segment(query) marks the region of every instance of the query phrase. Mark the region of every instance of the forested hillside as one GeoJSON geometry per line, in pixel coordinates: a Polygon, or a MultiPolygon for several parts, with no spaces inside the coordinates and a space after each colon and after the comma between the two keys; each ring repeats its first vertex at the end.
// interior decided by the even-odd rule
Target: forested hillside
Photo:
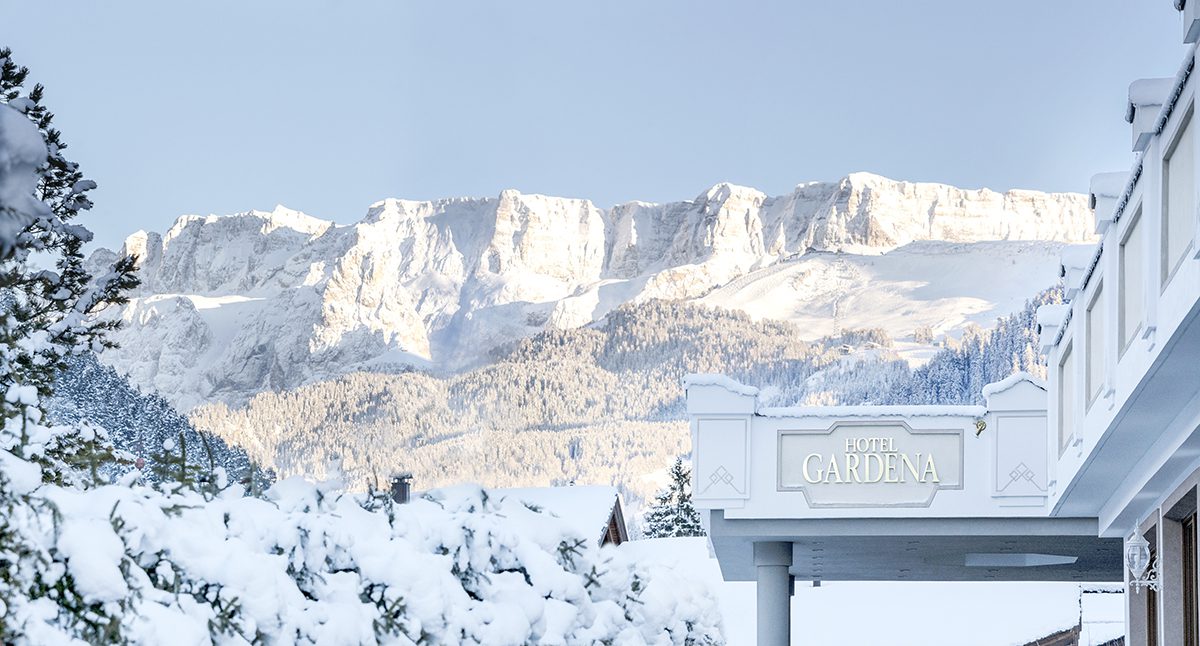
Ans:
{"type": "Polygon", "coordinates": [[[879,403],[914,404],[940,403],[945,404],[983,404],[982,387],[1020,370],[1045,378],[1045,359],[1037,351],[1036,309],[1041,305],[1062,303],[1062,289],[1057,287],[1039,293],[1020,310],[999,320],[991,331],[969,326],[960,340],[952,341],[926,364],[913,371],[909,378],[898,382],[893,389],[882,397],[879,403]]]}
{"type": "Polygon", "coordinates": [[[879,330],[850,331],[809,343],[791,323],[753,320],[741,313],[669,301],[652,301],[618,308],[598,324],[584,328],[549,331],[497,350],[493,364],[443,380],[423,373],[388,374],[358,373],[285,392],[259,394],[245,407],[235,409],[219,403],[195,410],[190,418],[196,426],[246,448],[253,458],[278,469],[281,474],[304,473],[321,476],[330,460],[340,460],[349,478],[356,483],[381,482],[393,471],[412,471],[420,488],[471,480],[494,486],[533,486],[574,481],[620,485],[633,507],[652,493],[660,482],[645,476],[665,469],[677,455],[689,451],[681,378],[691,372],[719,372],[764,389],[763,398],[770,405],[860,403],[968,403],[977,383],[998,380],[1015,368],[1037,371],[1033,350],[1032,303],[991,330],[971,329],[961,342],[944,338],[945,347],[923,368],[913,371],[895,353],[892,340],[879,330]]]}
{"type": "Polygon", "coordinates": [[[246,448],[252,457],[277,468],[281,474],[304,473],[322,476],[330,460],[340,460],[349,479],[360,484],[383,480],[394,470],[411,470],[420,488],[473,480],[492,486],[531,486],[574,481],[621,485],[634,506],[657,487],[642,476],[663,469],[688,448],[680,379],[688,372],[720,371],[752,383],[776,385],[778,401],[803,400],[808,379],[823,372],[822,389],[855,396],[862,390],[880,392],[908,371],[879,332],[854,332],[815,343],[803,341],[790,323],[752,321],[743,314],[666,301],[653,301],[619,308],[594,327],[546,332],[500,350],[491,365],[443,380],[421,373],[389,374],[359,373],[285,392],[260,394],[240,410],[217,404],[195,410],[190,418],[198,426],[246,448]]]}
{"type": "MultiPolygon", "coordinates": [[[[270,474],[253,466],[246,452],[207,432],[199,432],[163,398],[155,394],[142,394],[112,368],[99,363],[92,353],[84,353],[69,357],[66,368],[57,375],[53,395],[47,402],[48,419],[51,423],[64,425],[91,424],[104,428],[117,448],[144,462],[141,469],[148,481],[156,481],[165,445],[181,444],[189,462],[210,469],[214,466],[222,467],[232,482],[239,482],[253,476],[258,487],[266,484],[271,478],[270,474]]],[[[112,466],[121,470],[137,468],[136,463],[112,466]]]]}

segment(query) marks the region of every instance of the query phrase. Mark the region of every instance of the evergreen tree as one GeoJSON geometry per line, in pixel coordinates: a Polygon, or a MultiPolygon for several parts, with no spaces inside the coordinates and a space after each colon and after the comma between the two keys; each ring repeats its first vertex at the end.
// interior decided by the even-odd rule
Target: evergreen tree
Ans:
{"type": "Polygon", "coordinates": [[[118,473],[137,467],[148,481],[158,483],[162,474],[169,474],[171,482],[179,482],[177,468],[162,469],[159,460],[165,457],[172,466],[180,458],[179,451],[163,452],[164,442],[171,442],[182,448],[186,461],[211,483],[217,481],[216,470],[221,469],[229,482],[243,482],[249,491],[260,491],[271,484],[273,477],[263,469],[254,465],[244,449],[206,432],[198,431],[164,399],[156,394],[139,392],[127,379],[111,367],[101,364],[93,353],[86,352],[69,358],[67,369],[57,375],[52,396],[47,403],[47,415],[50,423],[73,425],[86,422],[104,428],[115,447],[129,454],[131,459],[121,462],[118,473]]]}
{"type": "Polygon", "coordinates": [[[97,186],[62,155],[66,145],[51,124],[53,116],[42,104],[43,86],[24,91],[28,70],[12,63],[9,49],[0,49],[0,158],[6,162],[0,170],[0,395],[0,456],[9,468],[0,479],[0,643],[21,643],[31,641],[23,631],[30,606],[58,605],[61,625],[75,637],[89,643],[125,643],[118,628],[127,608],[124,602],[105,604],[88,602],[39,535],[48,520],[56,526],[61,516],[52,503],[35,495],[38,475],[43,483],[83,488],[101,483],[103,466],[121,457],[102,430],[86,424],[51,428],[43,425],[45,396],[50,395],[54,379],[70,355],[111,345],[105,334],[119,325],[119,319],[99,320],[94,316],[109,305],[126,302],[125,291],[137,285],[132,257],[121,258],[105,276],[93,277],[83,266],[82,246],[91,239],[91,232],[71,220],[92,205],[86,194],[97,186]]]}
{"type": "Polygon", "coordinates": [[[86,349],[97,350],[111,345],[105,334],[120,324],[119,319],[101,319],[94,316],[106,307],[127,302],[126,292],[138,284],[133,256],[120,257],[104,276],[92,276],[84,266],[83,246],[93,238],[90,230],[72,222],[80,213],[93,207],[88,195],[97,183],[84,177],[77,164],[64,156],[67,145],[52,124],[53,115],[42,103],[44,88],[39,84],[26,92],[28,69],[12,62],[10,49],[0,49],[0,105],[22,114],[35,125],[45,144],[48,157],[38,171],[35,201],[22,210],[3,204],[6,228],[17,235],[0,243],[0,292],[3,296],[4,369],[0,374],[0,390],[16,385],[34,386],[41,396],[49,395],[55,375],[65,367],[67,357],[86,349]],[[54,270],[40,268],[53,264],[54,270]]]}
{"type": "Polygon", "coordinates": [[[701,536],[705,535],[699,514],[693,505],[690,487],[690,470],[684,466],[681,458],[677,458],[670,472],[671,481],[668,487],[655,495],[655,502],[645,515],[645,532],[647,537],[653,538],[701,536]]]}

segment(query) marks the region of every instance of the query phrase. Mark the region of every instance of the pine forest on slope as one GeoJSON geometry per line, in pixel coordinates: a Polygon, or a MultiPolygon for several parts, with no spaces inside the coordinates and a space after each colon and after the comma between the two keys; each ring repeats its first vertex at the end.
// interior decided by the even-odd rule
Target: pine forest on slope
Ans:
{"type": "Polygon", "coordinates": [[[417,372],[399,374],[355,373],[285,392],[258,394],[243,408],[217,403],[195,409],[190,418],[196,426],[246,448],[252,458],[277,469],[283,477],[297,472],[321,476],[330,460],[340,460],[348,478],[361,487],[401,470],[412,472],[421,489],[470,480],[492,486],[540,486],[573,482],[614,484],[623,490],[629,506],[636,510],[664,481],[661,472],[679,455],[690,451],[680,379],[689,372],[720,372],[761,388],[770,404],[839,404],[980,403],[979,388],[1016,370],[1045,373],[1037,353],[1033,314],[1038,304],[1061,301],[1059,290],[1048,290],[988,330],[969,325],[961,338],[944,337],[941,348],[924,366],[914,370],[896,353],[894,341],[880,330],[847,331],[838,336],[807,342],[793,323],[753,320],[745,314],[673,301],[655,301],[620,307],[594,326],[545,332],[497,351],[495,363],[444,379],[417,372]]]}

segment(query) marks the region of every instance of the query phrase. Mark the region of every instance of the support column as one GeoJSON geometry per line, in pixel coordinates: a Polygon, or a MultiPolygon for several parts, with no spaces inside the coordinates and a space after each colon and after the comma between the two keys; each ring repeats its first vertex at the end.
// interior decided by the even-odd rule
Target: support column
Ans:
{"type": "Polygon", "coordinates": [[[789,569],[792,562],[792,544],[788,542],[763,542],[754,544],[754,561],[756,568],[757,612],[757,646],[790,646],[790,623],[791,585],[789,569]]]}

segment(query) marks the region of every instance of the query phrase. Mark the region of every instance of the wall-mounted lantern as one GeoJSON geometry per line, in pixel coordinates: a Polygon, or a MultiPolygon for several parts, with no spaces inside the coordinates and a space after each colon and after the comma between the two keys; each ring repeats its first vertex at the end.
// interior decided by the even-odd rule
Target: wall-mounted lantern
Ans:
{"type": "Polygon", "coordinates": [[[1148,541],[1139,533],[1135,533],[1132,538],[1127,540],[1125,550],[1125,562],[1130,574],[1130,585],[1135,593],[1145,588],[1158,591],[1158,577],[1155,566],[1151,561],[1151,554],[1148,541]]]}

